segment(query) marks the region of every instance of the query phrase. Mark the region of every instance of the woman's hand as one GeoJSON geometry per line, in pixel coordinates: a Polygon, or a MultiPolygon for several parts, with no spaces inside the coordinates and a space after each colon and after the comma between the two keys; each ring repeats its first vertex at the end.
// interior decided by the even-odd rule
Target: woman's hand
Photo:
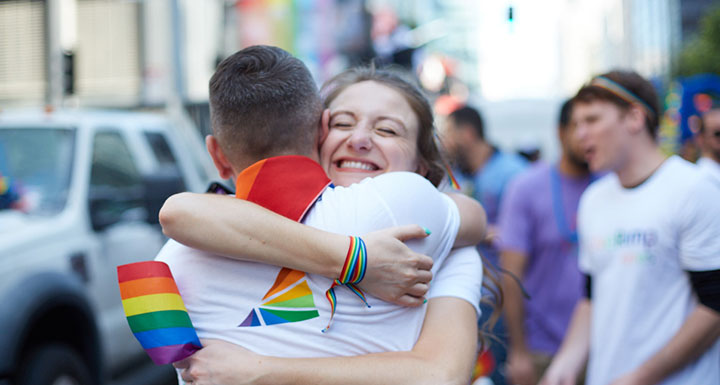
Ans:
{"type": "Polygon", "coordinates": [[[421,306],[424,302],[423,296],[427,293],[432,275],[430,271],[433,265],[432,258],[415,252],[403,243],[403,241],[429,236],[424,229],[417,225],[406,225],[381,230],[369,233],[362,236],[367,248],[368,255],[367,268],[365,277],[358,286],[365,292],[385,301],[403,306],[421,306]]]}
{"type": "Polygon", "coordinates": [[[181,369],[181,379],[187,383],[194,385],[243,385],[258,384],[260,377],[261,362],[263,357],[232,343],[219,340],[201,340],[203,348],[184,360],[174,363],[175,368],[181,369]]]}

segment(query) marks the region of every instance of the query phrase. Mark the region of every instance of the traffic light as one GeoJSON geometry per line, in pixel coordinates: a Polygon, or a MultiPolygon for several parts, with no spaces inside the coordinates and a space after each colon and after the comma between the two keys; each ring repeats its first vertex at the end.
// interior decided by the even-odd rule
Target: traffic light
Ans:
{"type": "Polygon", "coordinates": [[[75,90],[74,89],[75,78],[74,63],[74,52],[69,50],[63,50],[62,55],[62,83],[63,95],[73,95],[75,90]]]}
{"type": "Polygon", "coordinates": [[[508,9],[508,22],[512,24],[514,20],[514,10],[512,6],[509,6],[508,9]]]}

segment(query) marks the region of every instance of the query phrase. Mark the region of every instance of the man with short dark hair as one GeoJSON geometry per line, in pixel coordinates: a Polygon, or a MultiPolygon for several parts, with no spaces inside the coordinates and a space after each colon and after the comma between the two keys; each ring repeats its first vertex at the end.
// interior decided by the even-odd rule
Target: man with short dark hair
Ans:
{"type": "MultiPolygon", "coordinates": [[[[457,177],[461,190],[481,203],[487,214],[488,232],[488,240],[478,245],[479,252],[497,267],[499,260],[498,251],[495,243],[500,204],[506,187],[511,180],[527,167],[528,162],[517,154],[502,151],[488,142],[485,136],[484,123],[479,111],[471,106],[464,106],[449,114],[443,128],[443,143],[453,163],[459,170],[457,177]]],[[[495,385],[505,385],[503,371],[498,369],[504,366],[506,353],[504,348],[505,332],[504,321],[501,317],[491,332],[502,341],[490,343],[490,351],[497,365],[490,376],[495,385]]],[[[492,308],[483,304],[480,324],[484,323],[491,312],[492,308]]]]}
{"type": "Polygon", "coordinates": [[[557,131],[561,149],[560,159],[556,164],[539,163],[522,173],[509,184],[501,205],[499,245],[501,252],[501,266],[520,279],[529,297],[524,299],[522,289],[510,275],[503,275],[504,311],[509,337],[507,372],[510,383],[520,385],[535,385],[547,367],[559,347],[569,323],[575,305],[582,295],[584,279],[577,266],[577,238],[576,219],[579,200],[582,193],[591,181],[591,176],[575,133],[575,126],[571,121],[572,102],[568,99],[561,108],[557,131]]]}
{"type": "MultiPolygon", "coordinates": [[[[451,113],[447,118],[443,132],[443,143],[454,164],[461,172],[458,179],[463,190],[481,203],[486,211],[489,225],[493,226],[497,224],[499,208],[502,195],[508,182],[528,166],[526,161],[518,155],[501,151],[486,140],[483,120],[478,110],[469,106],[464,106],[451,113]]],[[[489,256],[495,262],[496,256],[489,256]]]]}
{"type": "Polygon", "coordinates": [[[587,385],[623,384],[708,385],[720,383],[720,285],[720,205],[717,200],[720,189],[691,164],[676,156],[666,157],[660,150],[656,140],[660,110],[657,96],[651,84],[634,72],[613,71],[594,78],[579,91],[572,101],[578,136],[591,171],[607,170],[612,172],[591,185],[582,196],[579,209],[580,269],[588,275],[587,297],[579,302],[561,348],[541,382],[545,385],[573,384],[588,356],[587,385]]]}
{"type": "Polygon", "coordinates": [[[708,174],[720,182],[720,106],[717,106],[702,114],[699,131],[695,136],[701,151],[701,158],[696,163],[708,174]]]}

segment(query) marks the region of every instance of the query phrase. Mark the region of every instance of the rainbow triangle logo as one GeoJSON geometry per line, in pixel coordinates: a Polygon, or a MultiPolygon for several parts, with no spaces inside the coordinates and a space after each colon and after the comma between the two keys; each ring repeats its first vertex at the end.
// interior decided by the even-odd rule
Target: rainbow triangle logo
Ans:
{"type": "Polygon", "coordinates": [[[283,268],[278,274],[275,282],[262,299],[262,303],[251,310],[242,323],[237,327],[249,327],[279,324],[293,322],[297,322],[319,317],[319,314],[315,306],[312,292],[308,285],[305,273],[300,271],[283,268]]]}

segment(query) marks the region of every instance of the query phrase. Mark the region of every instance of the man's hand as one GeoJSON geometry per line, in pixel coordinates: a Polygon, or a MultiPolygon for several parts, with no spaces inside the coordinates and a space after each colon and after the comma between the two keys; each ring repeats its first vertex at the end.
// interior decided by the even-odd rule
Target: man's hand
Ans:
{"type": "Polygon", "coordinates": [[[424,300],[423,296],[427,293],[432,275],[431,270],[433,263],[432,258],[415,252],[405,245],[403,241],[418,238],[423,238],[428,235],[423,228],[417,225],[405,225],[368,233],[362,236],[367,248],[368,256],[366,275],[358,286],[364,291],[385,301],[403,306],[419,306],[423,304],[424,300]]]}
{"type": "Polygon", "coordinates": [[[259,368],[260,356],[234,344],[219,340],[201,340],[203,348],[184,360],[173,363],[174,368],[181,369],[181,379],[187,383],[194,385],[251,385],[261,376],[255,370],[259,368]]]}
{"type": "Polygon", "coordinates": [[[523,352],[518,352],[510,351],[509,353],[507,365],[507,375],[510,383],[520,385],[535,385],[538,380],[532,357],[527,351],[523,352]]]}
{"type": "Polygon", "coordinates": [[[575,385],[578,374],[560,360],[554,359],[552,363],[543,376],[538,385],[575,385]]]}

